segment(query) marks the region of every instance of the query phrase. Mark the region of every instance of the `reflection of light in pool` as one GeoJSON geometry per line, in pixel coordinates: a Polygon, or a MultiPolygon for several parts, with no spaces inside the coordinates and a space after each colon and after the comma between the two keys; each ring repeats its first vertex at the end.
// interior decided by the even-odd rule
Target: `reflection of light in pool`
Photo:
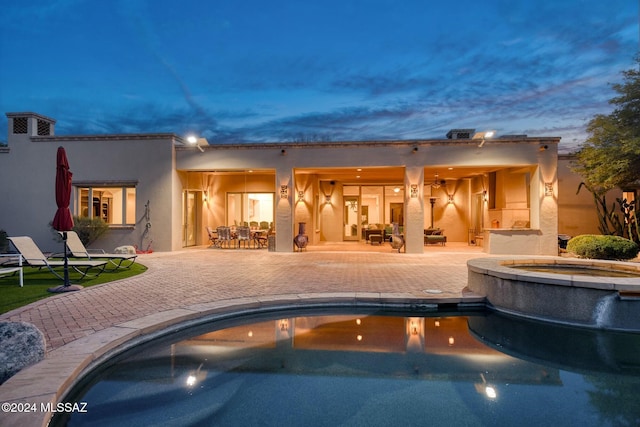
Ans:
{"type": "Polygon", "coordinates": [[[235,326],[183,333],[182,337],[125,354],[72,392],[65,401],[87,401],[90,409],[86,414],[56,414],[52,426],[113,425],[178,425],[182,426],[211,425],[494,425],[497,419],[504,425],[593,425],[594,418],[605,424],[614,416],[627,420],[637,419],[634,390],[640,389],[640,338],[637,334],[607,334],[600,331],[578,331],[507,318],[491,313],[445,316],[433,312],[427,319],[412,311],[405,316],[324,315],[296,316],[279,313],[270,319],[261,318],[251,324],[241,318],[235,326]],[[599,407],[599,400],[615,396],[615,408],[599,407]],[[518,342],[532,342],[522,350],[518,342]],[[283,323],[287,325],[287,334],[281,334],[283,323]]]}

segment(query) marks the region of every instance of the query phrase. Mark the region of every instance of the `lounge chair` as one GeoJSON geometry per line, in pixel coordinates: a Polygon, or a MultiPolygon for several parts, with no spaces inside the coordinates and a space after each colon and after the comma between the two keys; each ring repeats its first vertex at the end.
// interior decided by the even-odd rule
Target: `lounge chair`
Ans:
{"type": "Polygon", "coordinates": [[[70,252],[69,257],[82,259],[85,258],[91,260],[106,260],[115,267],[111,269],[114,270],[121,268],[128,268],[135,263],[138,254],[128,253],[107,253],[103,250],[97,248],[94,253],[90,253],[88,249],[87,250],[75,231],[68,231],[66,245],[70,252]]]}
{"type": "MultiPolygon", "coordinates": [[[[48,259],[41,251],[32,239],[26,236],[8,237],[8,239],[16,249],[22,256],[24,260],[24,265],[35,267],[40,269],[44,268],[48,268],[50,272],[59,278],[64,280],[64,275],[57,271],[64,267],[64,260],[58,260],[48,259]]],[[[96,277],[105,270],[107,263],[105,260],[68,260],[67,265],[70,268],[81,274],[83,279],[85,276],[96,277]],[[98,270],[96,274],[88,276],[88,272],[93,269],[98,270]]],[[[10,262],[2,265],[7,266],[15,267],[15,264],[10,262]]]]}
{"type": "Polygon", "coordinates": [[[12,259],[17,258],[17,265],[15,266],[4,267],[0,267],[0,275],[10,274],[12,275],[18,272],[19,276],[19,284],[22,288],[24,282],[22,265],[23,265],[22,259],[22,255],[18,254],[0,254],[0,260],[5,260],[11,262],[16,262],[12,259]]]}

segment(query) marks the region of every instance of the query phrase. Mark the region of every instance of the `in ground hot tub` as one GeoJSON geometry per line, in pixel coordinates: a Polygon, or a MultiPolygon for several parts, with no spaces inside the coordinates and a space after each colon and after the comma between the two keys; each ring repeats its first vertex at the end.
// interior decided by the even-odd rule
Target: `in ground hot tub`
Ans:
{"type": "Polygon", "coordinates": [[[541,320],[603,329],[640,331],[640,264],[627,262],[572,259],[556,257],[519,257],[514,258],[484,258],[469,260],[468,265],[468,290],[486,297],[489,306],[497,311],[541,320]]]}

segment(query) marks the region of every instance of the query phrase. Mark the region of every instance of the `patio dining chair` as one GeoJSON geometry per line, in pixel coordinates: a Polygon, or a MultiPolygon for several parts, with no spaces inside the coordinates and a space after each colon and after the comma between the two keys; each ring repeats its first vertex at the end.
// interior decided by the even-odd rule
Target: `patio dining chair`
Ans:
{"type": "Polygon", "coordinates": [[[207,226],[206,229],[208,234],[208,238],[211,243],[211,246],[216,247],[218,244],[218,239],[217,230],[212,229],[211,227],[207,226]]]}
{"type": "Polygon", "coordinates": [[[238,226],[236,230],[237,234],[238,244],[238,248],[242,244],[246,249],[248,244],[250,248],[251,238],[251,231],[249,226],[238,226]]]}
{"type": "Polygon", "coordinates": [[[230,227],[224,226],[218,226],[217,229],[218,238],[217,243],[218,241],[217,247],[223,248],[226,243],[227,248],[230,248],[233,240],[230,227]]]}
{"type": "MultiPolygon", "coordinates": [[[[64,280],[64,276],[59,270],[63,268],[65,264],[64,260],[58,260],[48,259],[41,251],[32,239],[27,236],[21,236],[17,237],[8,237],[8,239],[19,253],[21,254],[24,260],[23,266],[25,265],[41,269],[46,268],[57,277],[64,280]]],[[[107,260],[85,260],[67,260],[68,267],[81,274],[81,278],[88,277],[96,277],[104,271],[108,262],[107,260]],[[98,271],[91,275],[87,274],[92,270],[98,271]]],[[[4,264],[8,266],[13,264],[4,264]]]]}
{"type": "Polygon", "coordinates": [[[255,244],[257,248],[264,248],[268,247],[268,238],[272,233],[272,231],[270,227],[265,233],[259,232],[254,234],[254,238],[255,244]]]}

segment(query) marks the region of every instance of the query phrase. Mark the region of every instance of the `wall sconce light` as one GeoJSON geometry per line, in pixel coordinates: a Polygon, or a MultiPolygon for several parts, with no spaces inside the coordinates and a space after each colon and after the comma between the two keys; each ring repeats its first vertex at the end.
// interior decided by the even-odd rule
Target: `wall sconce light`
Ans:
{"type": "Polygon", "coordinates": [[[420,332],[420,328],[418,323],[415,319],[411,319],[410,322],[410,334],[413,335],[418,335],[420,332]]]}
{"type": "Polygon", "coordinates": [[[285,199],[288,198],[288,186],[286,185],[281,185],[280,192],[280,197],[281,199],[285,199]]]}
{"type": "Polygon", "coordinates": [[[545,193],[544,193],[546,197],[553,196],[553,183],[551,182],[545,182],[545,193]]]}
{"type": "Polygon", "coordinates": [[[410,189],[410,197],[413,198],[417,198],[418,196],[418,186],[415,184],[411,184],[410,189]]]}
{"type": "Polygon", "coordinates": [[[287,153],[285,149],[281,149],[281,155],[285,156],[287,153]]]}
{"type": "Polygon", "coordinates": [[[299,190],[298,193],[298,202],[303,202],[304,200],[304,190],[299,190]]]}
{"type": "Polygon", "coordinates": [[[289,320],[287,319],[281,319],[279,322],[279,327],[280,331],[285,332],[283,331],[288,331],[289,327],[289,320]]]}
{"type": "Polygon", "coordinates": [[[454,195],[452,194],[448,194],[448,204],[454,204],[454,195]]]}
{"type": "Polygon", "coordinates": [[[483,193],[483,201],[486,202],[488,201],[488,194],[486,190],[484,190],[483,193]]]}
{"type": "Polygon", "coordinates": [[[540,151],[544,151],[548,149],[548,145],[541,145],[539,148],[540,151]]]}
{"type": "Polygon", "coordinates": [[[325,204],[331,204],[331,196],[329,195],[325,195],[325,204]]]}
{"type": "Polygon", "coordinates": [[[418,147],[414,147],[412,150],[412,154],[416,154],[418,151],[418,147]]]}

